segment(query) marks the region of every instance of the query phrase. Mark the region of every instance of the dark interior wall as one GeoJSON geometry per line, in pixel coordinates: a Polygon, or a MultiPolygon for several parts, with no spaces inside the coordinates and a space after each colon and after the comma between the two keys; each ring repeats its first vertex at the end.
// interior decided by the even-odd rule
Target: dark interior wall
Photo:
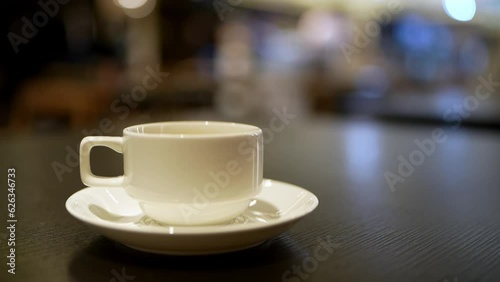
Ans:
{"type": "Polygon", "coordinates": [[[161,21],[161,31],[162,59],[165,64],[171,64],[177,61],[195,56],[211,56],[213,52],[213,47],[215,40],[215,32],[216,28],[219,23],[211,1],[159,1],[158,5],[161,21]]]}

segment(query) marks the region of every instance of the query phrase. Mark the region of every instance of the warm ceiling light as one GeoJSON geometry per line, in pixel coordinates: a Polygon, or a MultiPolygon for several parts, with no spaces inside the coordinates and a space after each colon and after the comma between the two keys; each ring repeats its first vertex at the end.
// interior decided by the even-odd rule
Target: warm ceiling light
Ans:
{"type": "Polygon", "coordinates": [[[123,8],[128,9],[136,9],[141,7],[145,5],[148,0],[117,0],[118,4],[123,8]]]}
{"type": "Polygon", "coordinates": [[[143,18],[149,15],[154,9],[156,4],[156,0],[114,0],[115,4],[123,9],[123,12],[127,15],[132,18],[143,18]]]}

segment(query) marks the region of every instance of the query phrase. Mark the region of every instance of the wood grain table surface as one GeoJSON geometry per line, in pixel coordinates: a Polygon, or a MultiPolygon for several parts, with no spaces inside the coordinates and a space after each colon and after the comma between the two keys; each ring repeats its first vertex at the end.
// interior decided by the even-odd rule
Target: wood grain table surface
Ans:
{"type": "MultiPolygon", "coordinates": [[[[139,252],[105,238],[69,215],[65,208],[66,199],[84,186],[81,182],[75,153],[83,136],[80,132],[48,134],[2,134],[0,142],[1,161],[0,174],[1,183],[0,238],[0,281],[103,281],[349,281],[461,281],[500,281],[500,132],[492,130],[361,120],[326,118],[295,119],[283,129],[266,136],[264,177],[300,185],[316,194],[320,201],[318,208],[288,231],[254,248],[227,254],[185,257],[158,255],[139,252]],[[16,168],[16,275],[7,273],[8,238],[7,221],[7,170],[10,166],[16,168]],[[56,163],[64,164],[68,170],[58,177],[52,166],[56,163]],[[325,241],[330,243],[331,250],[318,256],[317,248],[325,241]]],[[[91,155],[96,174],[118,175],[123,171],[121,156],[106,148],[96,148],[91,155]]],[[[270,125],[262,121],[258,126],[265,127],[270,125]]]]}

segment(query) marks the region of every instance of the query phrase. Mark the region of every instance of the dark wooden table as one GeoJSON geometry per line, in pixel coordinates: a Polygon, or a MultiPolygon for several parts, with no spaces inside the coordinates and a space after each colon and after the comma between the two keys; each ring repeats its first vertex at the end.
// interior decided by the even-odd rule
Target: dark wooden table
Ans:
{"type": "MultiPolygon", "coordinates": [[[[265,177],[285,181],[307,188],[318,196],[320,204],[317,210],[282,235],[254,248],[229,254],[194,257],[163,256],[138,252],[103,237],[70,216],[63,205],[72,193],[83,188],[73,154],[67,151],[77,150],[82,133],[2,135],[0,143],[1,160],[0,177],[2,185],[0,218],[2,222],[0,230],[0,281],[294,281],[500,281],[500,132],[464,128],[444,128],[446,141],[435,144],[434,152],[422,156],[414,140],[432,139],[433,125],[391,124],[372,121],[318,118],[306,120],[294,120],[283,132],[276,132],[265,148],[265,177]],[[10,166],[15,168],[17,182],[16,275],[7,274],[7,187],[7,170],[10,166]],[[409,160],[411,154],[417,167],[391,190],[385,176],[389,170],[396,175],[402,158],[409,160]],[[335,249],[325,257],[318,258],[314,251],[322,240],[330,240],[335,249]],[[68,170],[58,179],[53,168],[55,162],[66,165],[68,170]]],[[[91,155],[96,174],[120,175],[121,156],[105,149],[97,148],[91,155]]]]}

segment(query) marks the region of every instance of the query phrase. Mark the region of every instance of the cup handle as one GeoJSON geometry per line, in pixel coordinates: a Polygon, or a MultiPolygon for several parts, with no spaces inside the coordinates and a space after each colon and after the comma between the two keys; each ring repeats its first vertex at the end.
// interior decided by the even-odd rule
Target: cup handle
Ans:
{"type": "Polygon", "coordinates": [[[89,136],[84,138],[81,142],[80,147],[80,169],[81,179],[84,184],[88,186],[120,187],[123,186],[124,180],[124,176],[111,177],[107,177],[97,176],[92,173],[90,165],[90,155],[91,149],[95,146],[102,146],[107,147],[119,153],[123,153],[123,137],[94,136],[89,136]]]}

